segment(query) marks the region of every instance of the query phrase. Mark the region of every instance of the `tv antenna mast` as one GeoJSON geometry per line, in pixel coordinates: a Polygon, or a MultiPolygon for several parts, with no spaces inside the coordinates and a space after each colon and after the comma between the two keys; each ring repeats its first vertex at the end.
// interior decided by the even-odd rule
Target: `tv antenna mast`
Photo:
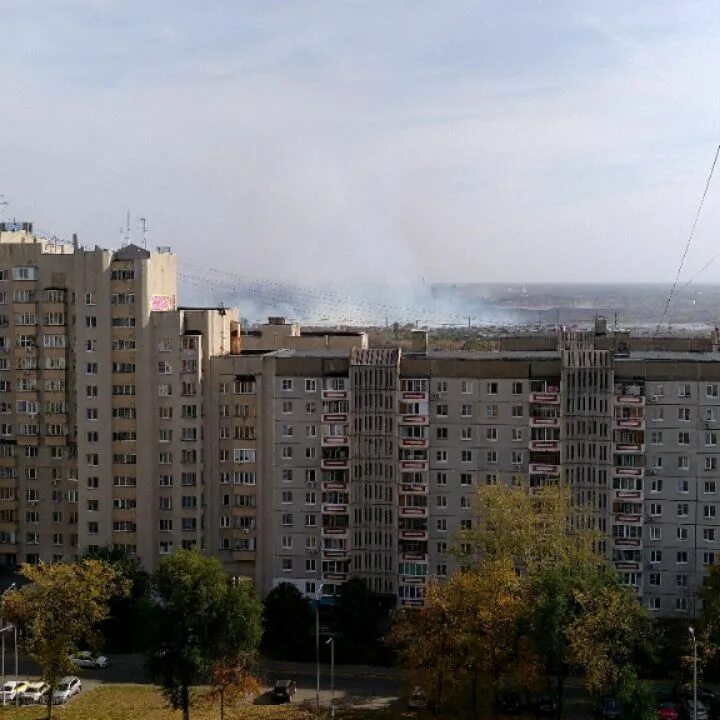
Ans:
{"type": "Polygon", "coordinates": [[[143,243],[143,247],[147,250],[147,219],[144,217],[139,218],[141,227],[143,243]]]}
{"type": "Polygon", "coordinates": [[[130,219],[130,211],[128,208],[126,218],[126,225],[120,229],[121,235],[121,245],[125,246],[131,243],[132,237],[132,233],[130,219]]]}
{"type": "Polygon", "coordinates": [[[4,195],[0,194],[0,221],[2,221],[3,220],[4,208],[8,206],[10,204],[7,200],[4,195]]]}

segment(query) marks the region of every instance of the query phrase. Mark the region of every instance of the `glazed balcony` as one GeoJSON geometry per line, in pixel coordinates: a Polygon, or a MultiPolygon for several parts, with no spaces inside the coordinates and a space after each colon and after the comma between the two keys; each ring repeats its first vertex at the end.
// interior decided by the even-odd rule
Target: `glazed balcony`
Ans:
{"type": "Polygon", "coordinates": [[[429,425],[429,416],[426,414],[421,415],[409,414],[405,414],[400,416],[399,423],[401,425],[429,425]]]}
{"type": "Polygon", "coordinates": [[[645,397],[641,395],[614,395],[614,401],[615,405],[620,405],[640,407],[645,405],[645,397]]]}
{"type": "Polygon", "coordinates": [[[321,394],[322,400],[346,400],[348,396],[348,390],[330,390],[324,389],[321,394]]]}
{"type": "Polygon", "coordinates": [[[400,448],[417,449],[427,449],[429,446],[429,438],[405,437],[400,437],[400,448]]]}
{"type": "Polygon", "coordinates": [[[348,515],[348,508],[347,504],[333,503],[322,503],[322,513],[329,515],[348,515]]]}
{"type": "Polygon", "coordinates": [[[323,435],[321,438],[321,447],[334,447],[349,446],[349,437],[345,435],[323,435]]]}
{"type": "Polygon", "coordinates": [[[531,428],[560,428],[560,421],[559,417],[530,416],[529,423],[531,428]]]}
{"type": "Polygon", "coordinates": [[[542,405],[559,405],[560,401],[560,396],[559,392],[531,392],[528,399],[531,404],[542,405]]]}
{"type": "Polygon", "coordinates": [[[528,447],[532,451],[555,452],[559,450],[559,440],[530,440],[528,447]]]}

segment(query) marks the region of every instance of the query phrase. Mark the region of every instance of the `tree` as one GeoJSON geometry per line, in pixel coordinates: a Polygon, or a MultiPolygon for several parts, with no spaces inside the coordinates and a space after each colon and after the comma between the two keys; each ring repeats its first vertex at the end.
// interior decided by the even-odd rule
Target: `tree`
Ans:
{"type": "Polygon", "coordinates": [[[109,608],[109,616],[102,624],[102,633],[105,639],[107,652],[132,652],[142,649],[147,633],[147,597],[149,582],[149,575],[143,568],[137,556],[117,547],[103,546],[87,551],[83,557],[102,561],[108,564],[116,571],[117,575],[128,583],[129,593],[111,598],[109,608]]]}
{"type": "Polygon", "coordinates": [[[621,694],[625,685],[637,683],[637,660],[644,655],[651,654],[653,649],[653,621],[649,611],[640,604],[634,592],[621,584],[616,574],[607,571],[593,587],[577,591],[574,597],[580,608],[567,630],[571,660],[583,670],[589,690],[595,694],[610,690],[621,694]]]}
{"type": "Polygon", "coordinates": [[[522,641],[525,604],[521,579],[509,559],[485,560],[477,569],[453,575],[444,585],[432,584],[423,608],[413,613],[401,613],[392,630],[389,641],[399,650],[401,662],[412,679],[421,671],[434,704],[441,706],[447,696],[442,690],[449,677],[461,682],[469,689],[469,706],[473,714],[477,712],[480,687],[489,687],[493,706],[497,708],[502,677],[507,674],[519,675],[516,671],[522,668],[524,683],[532,683],[535,666],[531,652],[522,641]]]}
{"type": "Polygon", "coordinates": [[[241,699],[247,694],[259,692],[261,686],[251,672],[252,656],[237,657],[236,662],[220,661],[214,665],[211,672],[212,686],[220,704],[220,720],[225,720],[225,704],[241,699]]]}
{"type": "Polygon", "coordinates": [[[71,659],[78,650],[79,643],[97,644],[99,624],[108,617],[108,603],[113,596],[127,593],[128,585],[109,564],[96,560],[85,560],[77,563],[68,564],[62,563],[27,565],[21,566],[21,574],[30,582],[22,588],[8,591],[3,597],[3,616],[18,624],[24,631],[26,650],[40,668],[43,679],[50,687],[47,705],[47,718],[52,716],[52,693],[61,677],[77,670],[71,659]]]}
{"type": "Polygon", "coordinates": [[[511,558],[517,572],[531,576],[547,566],[553,566],[560,562],[587,562],[597,558],[595,549],[599,536],[587,520],[588,510],[575,502],[569,487],[547,486],[531,492],[524,486],[489,485],[478,488],[473,529],[459,531],[456,552],[466,563],[476,564],[483,559],[511,558]]]}
{"type": "Polygon", "coordinates": [[[295,660],[307,660],[313,652],[314,612],[310,602],[292,583],[281,583],[268,594],[263,603],[263,645],[265,652],[276,659],[295,660]]]}
{"type": "Polygon", "coordinates": [[[335,597],[331,613],[331,626],[335,635],[338,636],[337,651],[340,659],[352,658],[356,662],[373,662],[379,651],[379,640],[383,627],[383,623],[387,621],[389,613],[382,596],[372,591],[362,579],[353,577],[341,585],[335,597]]]}
{"type": "Polygon", "coordinates": [[[147,671],[159,682],[171,707],[182,710],[184,720],[190,717],[190,689],[193,684],[210,679],[212,668],[218,665],[238,664],[256,651],[261,636],[261,605],[248,581],[231,582],[220,561],[195,550],[181,550],[163,561],[151,577],[151,594],[154,599],[152,618],[153,632],[148,645],[147,671]]]}

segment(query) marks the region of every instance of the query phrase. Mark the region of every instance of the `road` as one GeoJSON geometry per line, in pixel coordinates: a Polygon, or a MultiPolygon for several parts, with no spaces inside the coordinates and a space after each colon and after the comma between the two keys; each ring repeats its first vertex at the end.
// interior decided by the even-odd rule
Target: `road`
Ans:
{"type": "MultiPolygon", "coordinates": [[[[371,708],[386,707],[397,701],[399,693],[399,684],[396,672],[392,669],[361,666],[337,666],[335,681],[335,700],[337,705],[351,705],[371,708]]],[[[261,667],[260,678],[265,692],[256,700],[260,705],[270,701],[269,693],[277,679],[294,679],[298,689],[293,702],[316,702],[316,674],[315,665],[311,663],[282,663],[268,662],[261,667]]],[[[143,669],[144,659],[141,655],[119,655],[110,657],[110,666],[104,669],[85,669],[77,671],[85,691],[102,684],[149,684],[143,669]]],[[[320,700],[322,705],[329,705],[331,697],[330,686],[330,667],[321,664],[321,691],[320,700]]],[[[19,667],[21,679],[38,679],[38,669],[29,659],[21,657],[19,667]]],[[[6,679],[14,679],[14,659],[9,652],[6,658],[6,679]]]]}

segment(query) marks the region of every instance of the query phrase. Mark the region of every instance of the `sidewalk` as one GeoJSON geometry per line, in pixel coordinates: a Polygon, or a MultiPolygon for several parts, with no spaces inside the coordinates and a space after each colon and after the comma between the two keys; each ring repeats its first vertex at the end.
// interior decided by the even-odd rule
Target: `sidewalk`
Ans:
{"type": "MultiPolygon", "coordinates": [[[[344,665],[335,664],[335,678],[358,678],[362,677],[392,680],[399,680],[400,672],[399,668],[364,665],[344,665]]],[[[260,665],[262,670],[273,673],[304,674],[311,674],[316,672],[316,664],[312,662],[295,662],[275,661],[263,659],[260,665]]],[[[322,675],[327,676],[330,672],[330,664],[321,662],[320,666],[322,675]]]]}

